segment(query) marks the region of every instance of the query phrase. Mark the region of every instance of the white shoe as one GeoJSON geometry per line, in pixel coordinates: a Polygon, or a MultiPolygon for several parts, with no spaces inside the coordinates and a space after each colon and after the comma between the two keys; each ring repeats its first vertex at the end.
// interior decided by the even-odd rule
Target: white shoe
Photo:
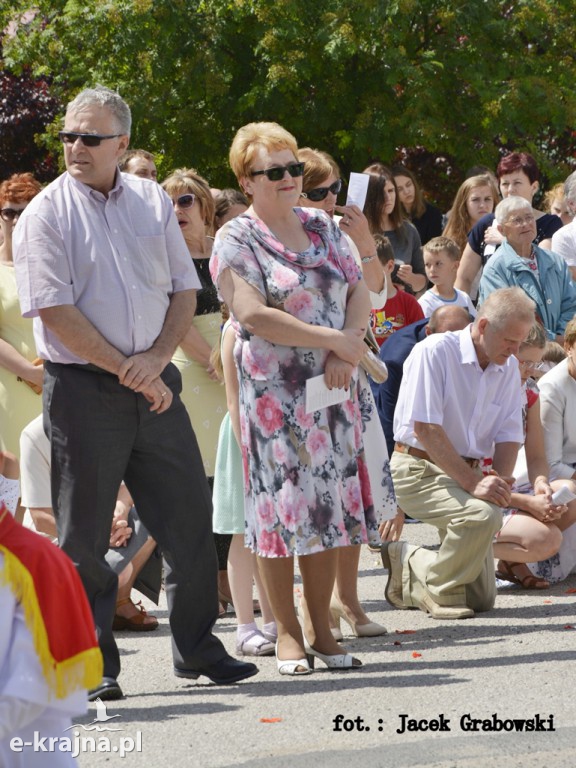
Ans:
{"type": "Polygon", "coordinates": [[[330,655],[322,654],[316,650],[305,640],[305,646],[308,660],[312,669],[314,669],[315,658],[320,659],[326,666],[330,670],[338,670],[356,669],[363,666],[361,661],[353,656],[349,653],[336,654],[330,655]]]}
{"type": "Polygon", "coordinates": [[[260,632],[256,629],[240,641],[236,642],[236,653],[245,656],[266,656],[273,655],[274,651],[274,643],[271,642],[260,632]]]}
{"type": "Polygon", "coordinates": [[[276,659],[278,672],[282,675],[293,676],[300,676],[312,674],[312,669],[311,669],[307,658],[296,660],[282,660],[278,658],[278,643],[276,643],[276,659]]]}

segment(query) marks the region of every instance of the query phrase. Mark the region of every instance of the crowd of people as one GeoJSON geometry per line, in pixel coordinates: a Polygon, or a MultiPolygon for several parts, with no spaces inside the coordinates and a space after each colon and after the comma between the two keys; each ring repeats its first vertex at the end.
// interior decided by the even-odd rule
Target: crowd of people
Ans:
{"type": "Polygon", "coordinates": [[[295,137],[276,123],[250,123],[235,133],[229,160],[239,188],[218,191],[193,168],[178,168],[158,183],[153,153],[130,148],[131,112],[118,93],[99,87],[83,90],[67,107],[61,138],[67,171],[43,188],[25,168],[0,184],[0,433],[2,497],[27,526],[59,546],[76,564],[93,617],[103,660],[102,680],[88,693],[91,700],[121,698],[117,630],[151,631],[159,622],[131,598],[134,588],[157,602],[163,569],[169,611],[175,676],[194,679],[203,674],[217,684],[235,683],[258,673],[256,664],[230,657],[213,631],[218,615],[233,604],[237,617],[236,651],[241,656],[275,655],[279,675],[311,675],[317,660],[330,669],[355,669],[363,663],[342,648],[342,620],[358,638],[387,632],[363,611],[358,573],[361,544],[379,549],[387,573],[385,596],[394,608],[418,608],[438,619],[461,619],[494,607],[498,578],[540,590],[572,571],[576,558],[563,537],[576,520],[576,370],[573,359],[576,346],[576,173],[546,197],[550,214],[533,207],[540,180],[537,165],[526,152],[503,156],[494,175],[487,168],[472,168],[446,216],[428,202],[412,170],[375,161],[363,170],[369,176],[365,207],[337,204],[343,184],[337,163],[324,150],[298,147],[295,137]],[[405,515],[439,529],[440,549],[413,548],[400,540],[405,515]],[[370,347],[388,367],[378,382],[367,375],[370,347]],[[294,557],[298,558],[304,593],[294,604],[294,557]]]}

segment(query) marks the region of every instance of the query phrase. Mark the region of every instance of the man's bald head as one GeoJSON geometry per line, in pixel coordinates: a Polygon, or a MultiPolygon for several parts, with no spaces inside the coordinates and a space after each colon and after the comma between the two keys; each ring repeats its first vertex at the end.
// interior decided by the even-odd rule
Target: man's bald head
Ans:
{"type": "Polygon", "coordinates": [[[431,335],[437,333],[443,333],[449,331],[453,331],[462,330],[474,320],[465,307],[455,305],[438,307],[432,314],[426,329],[426,335],[431,335]]]}

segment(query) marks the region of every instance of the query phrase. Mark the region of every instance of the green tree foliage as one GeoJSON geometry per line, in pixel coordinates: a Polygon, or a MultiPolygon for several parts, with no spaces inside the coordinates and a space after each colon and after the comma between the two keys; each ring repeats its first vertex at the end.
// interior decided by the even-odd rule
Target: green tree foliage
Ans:
{"type": "Polygon", "coordinates": [[[228,184],[227,150],[236,129],[250,120],[276,120],[294,133],[300,144],[326,149],[338,159],[344,171],[360,170],[374,157],[390,162],[400,156],[430,158],[437,175],[433,198],[450,197],[468,166],[483,163],[493,167],[503,149],[524,149],[532,153],[554,182],[568,174],[575,146],[576,106],[572,0],[360,0],[128,0],[38,0],[24,21],[18,21],[31,6],[30,0],[13,0],[0,14],[0,29],[12,22],[4,42],[4,66],[17,74],[28,65],[36,76],[50,76],[55,95],[64,102],[82,87],[99,82],[118,89],[132,106],[134,119],[133,145],[146,147],[159,154],[162,173],[180,165],[194,165],[216,185],[228,184]]]}

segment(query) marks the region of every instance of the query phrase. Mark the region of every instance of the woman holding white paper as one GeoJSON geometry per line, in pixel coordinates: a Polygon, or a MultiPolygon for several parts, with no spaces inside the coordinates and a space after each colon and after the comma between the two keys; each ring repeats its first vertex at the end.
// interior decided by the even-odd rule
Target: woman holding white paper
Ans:
{"type": "Polygon", "coordinates": [[[252,123],[238,130],[230,151],[230,165],[251,203],[249,210],[224,226],[217,234],[210,267],[222,298],[230,308],[237,339],[234,352],[239,375],[242,449],[245,486],[246,544],[257,553],[259,566],[278,628],[276,655],[280,675],[310,674],[310,661],[317,657],[330,668],[346,669],[361,666],[361,662],[343,651],[331,634],[328,617],[338,548],[380,541],[364,454],[356,367],[364,352],[364,337],[368,320],[368,290],[337,226],[318,210],[297,207],[301,192],[304,164],[298,161],[295,138],[276,123],[252,123]],[[327,388],[349,388],[350,396],[343,403],[310,412],[306,408],[306,380],[322,375],[327,388]],[[295,612],[293,589],[293,556],[297,554],[304,585],[304,637],[295,612]]]}
{"type": "Polygon", "coordinates": [[[547,579],[533,574],[526,564],[544,560],[558,552],[562,542],[562,532],[576,521],[576,500],[560,504],[561,499],[553,499],[553,494],[561,489],[576,494],[576,484],[571,480],[549,481],[550,468],[545,454],[543,430],[540,419],[540,407],[538,390],[531,383],[529,378],[542,359],[546,343],[545,331],[537,321],[517,354],[523,389],[526,396],[524,408],[525,438],[524,450],[526,459],[527,478],[516,480],[511,497],[511,508],[507,512],[503,525],[493,545],[494,556],[499,559],[496,570],[498,578],[519,584],[527,589],[544,589],[551,586],[547,579]]]}

